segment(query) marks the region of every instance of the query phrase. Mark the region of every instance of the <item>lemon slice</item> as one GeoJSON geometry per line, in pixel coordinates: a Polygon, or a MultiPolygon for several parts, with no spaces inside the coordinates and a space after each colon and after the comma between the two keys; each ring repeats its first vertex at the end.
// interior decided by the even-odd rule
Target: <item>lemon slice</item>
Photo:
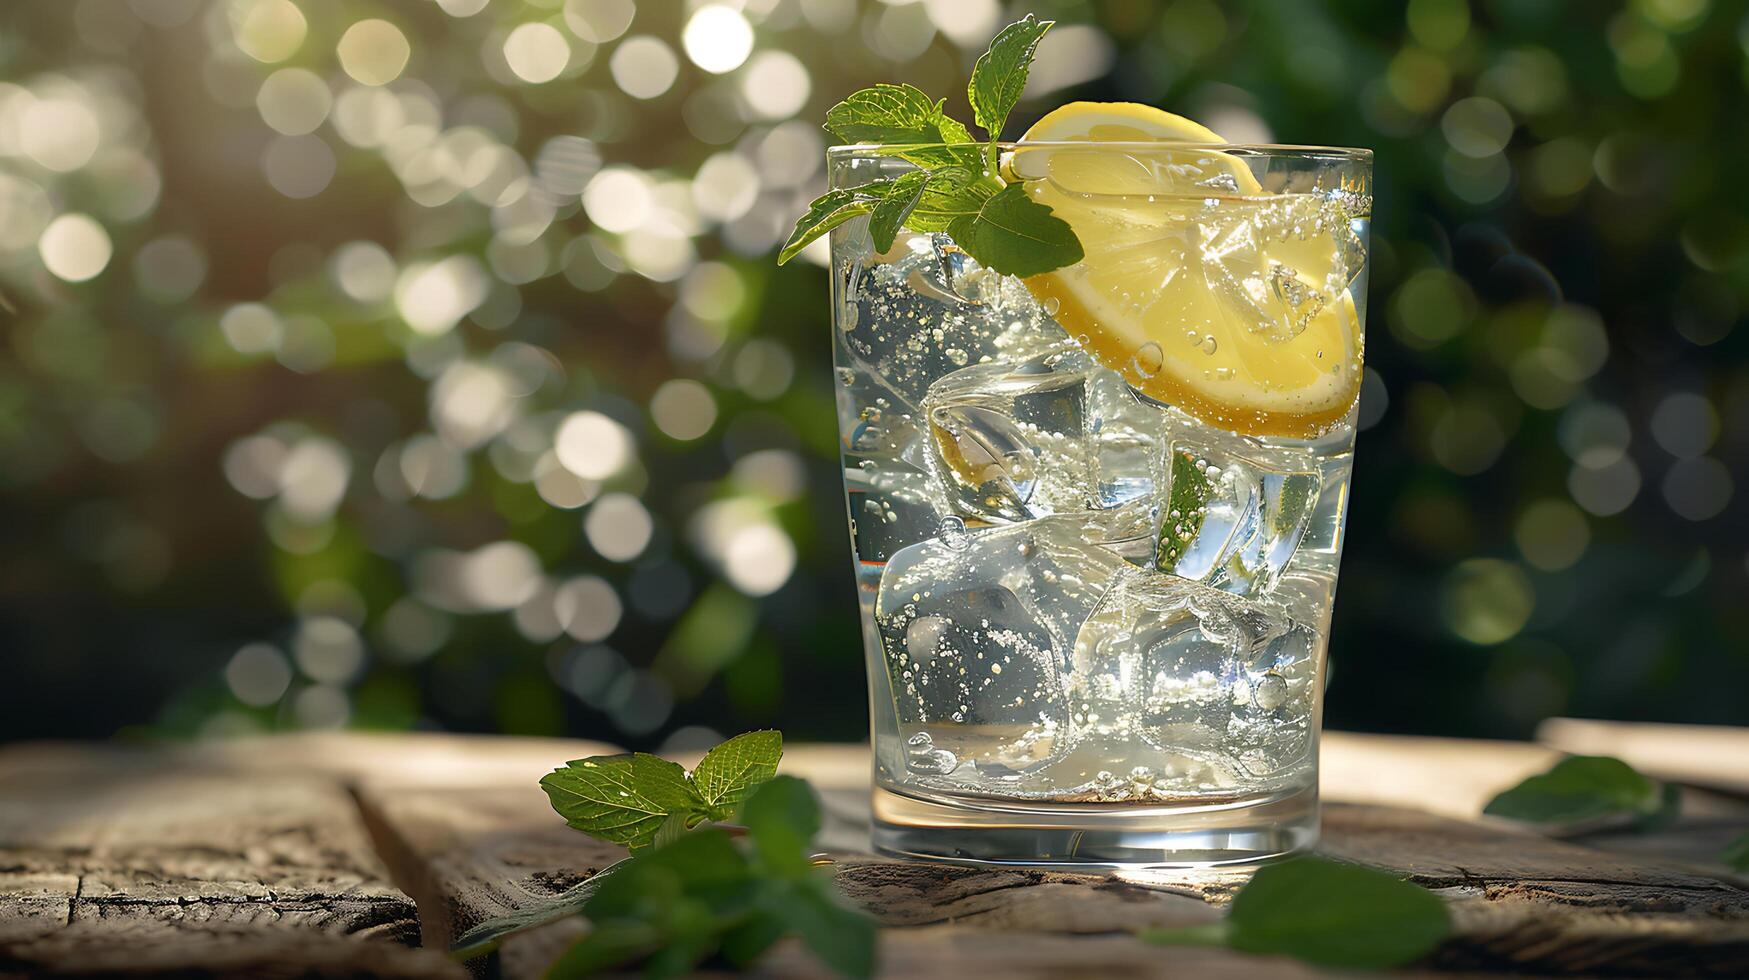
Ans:
{"type": "Polygon", "coordinates": [[[1215,149],[1223,140],[1191,120],[1142,105],[1081,102],[1058,108],[1027,132],[1004,168],[1073,227],[1086,252],[1083,262],[1025,281],[1043,305],[1092,355],[1150,398],[1176,406],[1210,423],[1240,433],[1310,438],[1326,432],[1349,412],[1360,389],[1362,337],[1357,311],[1347,289],[1354,252],[1347,214],[1322,198],[1311,194],[1266,194],[1243,158],[1215,149]],[[1088,148],[1084,141],[1124,143],[1124,147],[1088,148]]]}

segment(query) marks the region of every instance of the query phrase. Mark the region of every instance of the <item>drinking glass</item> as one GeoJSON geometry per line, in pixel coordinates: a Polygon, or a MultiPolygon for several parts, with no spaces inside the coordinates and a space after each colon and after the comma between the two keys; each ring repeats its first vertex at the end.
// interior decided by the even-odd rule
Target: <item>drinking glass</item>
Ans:
{"type": "MultiPolygon", "coordinates": [[[[1074,226],[1086,255],[1073,266],[1023,280],[982,267],[945,231],[902,227],[890,250],[877,252],[865,217],[840,226],[830,237],[832,328],[843,466],[868,671],[874,762],[874,846],[885,853],[976,863],[1131,868],[1249,863],[1309,848],[1318,836],[1318,751],[1328,631],[1344,525],[1361,373],[1372,155],[1343,148],[1093,142],[1003,145],[999,169],[1074,226]]],[[[857,188],[913,169],[890,147],[843,146],[827,151],[832,188],[857,188]]]]}

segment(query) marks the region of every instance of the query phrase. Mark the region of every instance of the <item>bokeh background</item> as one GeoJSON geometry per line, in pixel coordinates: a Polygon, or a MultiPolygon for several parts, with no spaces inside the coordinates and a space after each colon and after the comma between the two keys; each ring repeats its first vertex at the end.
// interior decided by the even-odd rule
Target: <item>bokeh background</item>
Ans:
{"type": "Polygon", "coordinates": [[[1350,530],[1335,621],[1330,723],[1354,728],[1513,737],[1548,715],[1749,722],[1749,469],[1749,179],[1749,18],[1740,4],[1691,0],[1416,0],[1404,2],[999,0],[70,0],[0,4],[0,737],[204,735],[329,726],[584,734],[639,747],[695,743],[754,726],[779,725],[793,738],[859,738],[865,727],[864,685],[837,465],[823,269],[773,265],[772,248],[823,181],[821,118],[835,98],[876,80],[911,80],[962,113],[969,65],[999,25],[1028,11],[1056,18],[1014,129],[1068,98],[1141,100],[1194,116],[1233,140],[1349,144],[1378,151],[1370,339],[1350,530]]]}

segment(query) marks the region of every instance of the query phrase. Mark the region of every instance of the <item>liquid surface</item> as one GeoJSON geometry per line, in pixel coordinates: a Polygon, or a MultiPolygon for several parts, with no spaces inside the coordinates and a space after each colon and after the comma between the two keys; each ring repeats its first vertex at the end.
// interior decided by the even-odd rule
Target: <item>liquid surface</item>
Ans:
{"type": "MultiPolygon", "coordinates": [[[[870,667],[878,779],[892,789],[1017,800],[1126,803],[1209,801],[1301,788],[1314,779],[1326,633],[1344,520],[1353,438],[1352,409],[1308,438],[1241,436],[1156,400],[1082,337],[1072,336],[1024,283],[981,269],[945,235],[901,235],[892,252],[874,255],[861,221],[834,234],[834,338],[845,477],[870,667]]],[[[1329,248],[1357,268],[1331,280],[1320,303],[1353,305],[1364,284],[1364,218],[1332,235],[1329,248]]],[[[1259,322],[1260,345],[1278,324],[1259,322]]]]}

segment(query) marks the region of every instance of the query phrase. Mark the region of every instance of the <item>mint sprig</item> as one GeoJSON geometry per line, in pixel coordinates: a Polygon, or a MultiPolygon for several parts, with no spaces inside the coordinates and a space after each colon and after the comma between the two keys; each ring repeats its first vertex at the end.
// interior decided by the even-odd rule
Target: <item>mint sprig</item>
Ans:
{"type": "Polygon", "coordinates": [[[1161,945],[1222,945],[1248,953],[1285,955],[1322,966],[1359,969],[1383,969],[1412,963],[1435,949],[1451,933],[1451,920],[1442,900],[1423,888],[1376,869],[1307,856],[1260,868],[1235,896],[1226,919],[1213,925],[1142,931],[1142,940],[1161,945]]]}
{"type": "Polygon", "coordinates": [[[977,262],[1003,275],[1032,276],[1074,264],[1085,254],[1071,227],[998,173],[998,139],[1023,91],[1039,42],[1055,23],[1029,16],[1001,30],[975,65],[967,92],[977,125],[985,131],[986,141],[977,144],[966,126],[944,114],[945,100],[934,100],[911,84],[882,84],[856,92],[828,111],[825,128],[842,143],[867,144],[876,152],[897,157],[918,168],[899,177],[827,192],[811,204],[778,254],[781,266],[812,242],[852,219],[868,216],[871,236],[878,251],[890,250],[900,228],[947,233],[977,262]]]}
{"type": "Polygon", "coordinates": [[[680,765],[646,753],[593,757],[572,761],[540,780],[554,808],[575,829],[635,851],[651,846],[666,829],[664,841],[683,831],[706,821],[728,820],[750,788],[773,777],[782,754],[781,735],[774,731],[758,731],[737,736],[712,749],[690,775],[680,765]]]}
{"type": "Polygon", "coordinates": [[[708,963],[745,967],[781,938],[794,934],[830,969],[847,977],[869,977],[875,969],[875,923],[842,902],[831,879],[810,856],[811,841],[821,827],[821,810],[813,792],[804,781],[775,775],[782,753],[782,734],[767,730],[743,734],[713,747],[689,774],[678,764],[644,753],[593,757],[570,762],[540,781],[554,806],[570,826],[598,838],[626,845],[633,853],[546,904],[475,926],[460,938],[451,954],[461,960],[491,951],[508,935],[577,913],[588,919],[591,929],[552,965],[547,976],[564,980],[641,965],[645,977],[680,976],[708,963]],[[741,826],[715,826],[732,819],[741,826]],[[731,830],[747,838],[738,844],[731,830]]]}
{"type": "Polygon", "coordinates": [[[721,827],[700,828],[624,861],[582,908],[592,929],[551,967],[547,976],[563,980],[642,964],[645,976],[681,976],[714,958],[745,967],[783,936],[794,933],[822,962],[846,977],[868,977],[874,972],[876,927],[872,921],[842,904],[829,877],[812,863],[806,851],[821,822],[819,805],[807,783],[792,777],[774,777],[749,793],[740,814],[753,847],[741,849],[721,827]]]}
{"type": "Polygon", "coordinates": [[[976,123],[987,131],[992,151],[1007,118],[1021,97],[1040,41],[1053,25],[1053,21],[1039,21],[1031,14],[1021,21],[1008,25],[992,40],[989,50],[977,60],[968,88],[968,98],[973,110],[976,123]]]}
{"type": "Polygon", "coordinates": [[[1494,797],[1484,808],[1484,814],[1562,829],[1587,829],[1601,824],[1625,821],[1643,830],[1665,825],[1679,815],[1680,789],[1646,777],[1621,760],[1605,756],[1567,756],[1544,773],[1534,775],[1494,797]]]}

